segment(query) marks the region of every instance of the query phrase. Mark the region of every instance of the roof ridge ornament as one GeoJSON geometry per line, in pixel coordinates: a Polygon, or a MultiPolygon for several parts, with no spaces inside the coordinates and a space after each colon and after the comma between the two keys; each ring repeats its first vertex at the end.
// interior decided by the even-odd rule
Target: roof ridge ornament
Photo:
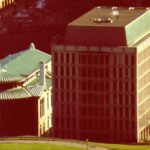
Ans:
{"type": "Polygon", "coordinates": [[[30,47],[30,49],[35,49],[35,46],[33,42],[31,42],[30,47]]]}

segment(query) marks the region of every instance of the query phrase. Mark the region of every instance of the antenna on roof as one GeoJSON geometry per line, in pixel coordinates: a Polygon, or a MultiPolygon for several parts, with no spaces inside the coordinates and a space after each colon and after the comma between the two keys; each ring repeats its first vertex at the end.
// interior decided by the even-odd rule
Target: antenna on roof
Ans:
{"type": "Polygon", "coordinates": [[[33,42],[31,42],[30,47],[30,49],[35,49],[35,46],[33,42]]]}

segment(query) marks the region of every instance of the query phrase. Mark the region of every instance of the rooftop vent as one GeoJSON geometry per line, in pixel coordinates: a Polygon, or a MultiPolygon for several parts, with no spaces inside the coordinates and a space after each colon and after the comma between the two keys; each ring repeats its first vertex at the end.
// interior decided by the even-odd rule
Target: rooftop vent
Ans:
{"type": "Polygon", "coordinates": [[[127,8],[130,10],[134,10],[136,8],[132,7],[127,8]]]}
{"type": "Polygon", "coordinates": [[[112,10],[115,10],[119,8],[115,6],[114,6],[113,5],[112,10]]]}
{"type": "Polygon", "coordinates": [[[112,23],[112,19],[110,18],[98,18],[94,17],[96,18],[91,18],[89,19],[96,23],[112,23]]]}
{"type": "Polygon", "coordinates": [[[111,14],[111,18],[113,22],[119,20],[119,11],[114,9],[113,9],[111,14]]]}

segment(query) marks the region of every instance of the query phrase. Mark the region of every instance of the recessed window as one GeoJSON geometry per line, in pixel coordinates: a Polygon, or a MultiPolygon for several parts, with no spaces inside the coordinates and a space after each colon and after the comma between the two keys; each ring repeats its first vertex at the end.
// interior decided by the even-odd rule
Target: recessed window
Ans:
{"type": "Polygon", "coordinates": [[[40,117],[43,117],[45,113],[44,106],[44,98],[40,100],[40,117]]]}

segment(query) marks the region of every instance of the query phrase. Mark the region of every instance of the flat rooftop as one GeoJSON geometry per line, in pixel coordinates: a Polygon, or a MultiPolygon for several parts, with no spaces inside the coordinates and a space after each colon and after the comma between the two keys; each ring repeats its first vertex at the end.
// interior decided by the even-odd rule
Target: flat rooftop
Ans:
{"type": "Polygon", "coordinates": [[[150,32],[150,10],[146,8],[135,8],[131,7],[127,8],[107,7],[96,7],[91,10],[85,14],[68,24],[68,28],[67,28],[65,40],[66,44],[89,45],[110,46],[128,46],[135,43],[146,35],[150,32]]]}
{"type": "Polygon", "coordinates": [[[137,9],[139,8],[133,9],[133,7],[127,8],[109,7],[96,7],[82,16],[73,21],[74,22],[69,23],[69,26],[73,25],[74,26],[84,26],[105,27],[124,27],[130,23],[137,18],[144,14],[147,10],[145,9],[137,9]],[[97,18],[113,18],[113,15],[117,15],[118,13],[119,17],[118,20],[115,21],[111,23],[112,22],[100,22],[100,23],[92,21],[92,19],[97,18]]]}

